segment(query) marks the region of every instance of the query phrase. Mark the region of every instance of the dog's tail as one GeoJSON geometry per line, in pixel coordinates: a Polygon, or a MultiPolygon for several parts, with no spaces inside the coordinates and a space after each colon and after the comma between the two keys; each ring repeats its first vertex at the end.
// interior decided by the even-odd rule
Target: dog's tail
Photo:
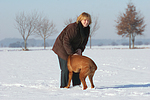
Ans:
{"type": "Polygon", "coordinates": [[[93,60],[92,59],[92,64],[93,62],[92,67],[93,71],[97,70],[97,66],[93,60]]]}

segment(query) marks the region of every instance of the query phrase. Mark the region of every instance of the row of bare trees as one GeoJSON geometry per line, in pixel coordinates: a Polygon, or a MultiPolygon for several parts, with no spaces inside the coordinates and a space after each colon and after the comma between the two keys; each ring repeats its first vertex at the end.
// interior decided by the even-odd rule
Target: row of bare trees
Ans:
{"type": "Polygon", "coordinates": [[[46,44],[45,40],[54,33],[56,33],[57,32],[55,24],[51,21],[51,23],[48,18],[41,16],[42,15],[36,12],[31,13],[31,15],[29,14],[25,14],[23,11],[21,14],[20,12],[17,16],[16,14],[15,22],[16,20],[16,24],[15,26],[17,30],[18,30],[22,37],[24,41],[24,49],[25,51],[28,50],[27,47],[27,39],[28,39],[30,35],[35,34],[41,36],[44,41],[44,50],[46,46],[45,44],[46,44]]]}
{"type": "MultiPolygon", "coordinates": [[[[56,33],[57,32],[55,24],[54,25],[53,21],[50,22],[48,18],[41,16],[42,15],[36,12],[31,13],[31,15],[29,14],[26,15],[24,12],[17,14],[15,19],[16,23],[16,27],[21,34],[23,38],[25,46],[25,48],[23,49],[27,50],[27,45],[26,47],[27,40],[31,34],[35,34],[40,36],[43,38],[44,42],[44,50],[46,46],[45,44],[45,40],[54,33],[56,33]]],[[[134,43],[136,34],[137,35],[143,35],[143,33],[145,29],[146,24],[144,24],[144,17],[141,17],[141,13],[136,11],[136,8],[130,1],[127,6],[126,11],[125,13],[119,15],[118,19],[115,22],[117,23],[116,27],[118,36],[119,35],[122,35],[122,37],[129,37],[129,48],[131,48],[131,40],[132,40],[133,47],[132,48],[134,48],[134,43]]],[[[99,17],[97,16],[92,16],[92,23],[90,27],[91,27],[90,36],[90,49],[91,47],[91,38],[93,35],[100,27],[99,21],[99,17]]],[[[65,25],[67,25],[73,22],[75,22],[77,17],[75,18],[70,18],[65,21],[64,22],[65,25]]]]}
{"type": "MultiPolygon", "coordinates": [[[[52,34],[57,32],[56,27],[56,26],[53,22],[53,21],[50,22],[48,18],[41,16],[42,15],[36,12],[31,13],[31,16],[30,14],[26,14],[23,12],[16,15],[15,22],[16,20],[16,24],[15,26],[17,30],[18,30],[22,37],[24,41],[24,49],[25,51],[28,50],[27,47],[27,39],[28,39],[30,35],[35,34],[40,36],[44,41],[44,50],[46,47],[46,42],[45,42],[48,37],[52,35],[52,34]]],[[[91,30],[92,29],[90,36],[90,49],[91,47],[91,38],[94,33],[99,29],[99,26],[98,17],[95,17],[93,22],[92,26],[91,30]]],[[[71,18],[67,20],[63,23],[66,25],[67,25],[71,23],[76,21],[76,18],[71,18]]]]}

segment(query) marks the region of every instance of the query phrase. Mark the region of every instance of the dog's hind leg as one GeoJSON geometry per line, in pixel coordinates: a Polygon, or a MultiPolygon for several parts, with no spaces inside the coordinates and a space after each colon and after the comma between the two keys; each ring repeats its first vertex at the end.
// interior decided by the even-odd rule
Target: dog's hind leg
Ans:
{"type": "Polygon", "coordinates": [[[83,90],[87,89],[87,86],[85,80],[87,76],[88,75],[84,75],[84,73],[80,72],[80,79],[82,83],[83,87],[83,90]]]}
{"type": "Polygon", "coordinates": [[[95,74],[92,74],[88,75],[91,85],[91,88],[94,88],[93,79],[93,75],[95,74]]]}
{"type": "Polygon", "coordinates": [[[69,76],[68,85],[64,88],[69,88],[70,86],[71,81],[73,73],[72,71],[69,71],[69,76]]]}

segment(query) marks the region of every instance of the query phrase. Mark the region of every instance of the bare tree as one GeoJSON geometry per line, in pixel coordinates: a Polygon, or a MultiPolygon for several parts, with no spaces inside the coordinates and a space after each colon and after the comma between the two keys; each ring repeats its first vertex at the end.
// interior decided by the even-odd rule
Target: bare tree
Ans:
{"type": "Polygon", "coordinates": [[[23,38],[24,42],[24,50],[28,50],[27,47],[27,40],[32,33],[34,33],[38,24],[38,21],[40,18],[37,12],[34,12],[30,14],[25,15],[25,13],[23,12],[21,13],[19,13],[17,14],[15,19],[16,23],[15,28],[16,26],[16,28],[19,32],[23,38]]]}
{"type": "Polygon", "coordinates": [[[46,18],[45,18],[40,21],[39,22],[38,28],[37,29],[36,34],[40,36],[44,39],[44,50],[46,47],[46,42],[45,42],[48,37],[52,35],[52,34],[57,32],[58,31],[54,28],[56,27],[52,21],[51,22],[46,18]]]}
{"type": "Polygon", "coordinates": [[[65,26],[70,25],[68,24],[73,23],[73,21],[76,21],[72,18],[68,18],[70,19],[64,21],[65,26]]]}
{"type": "Polygon", "coordinates": [[[91,43],[91,38],[96,31],[100,28],[99,22],[98,18],[99,20],[98,15],[97,17],[93,17],[91,26],[89,27],[91,27],[90,34],[90,49],[92,44],[91,43]]]}
{"type": "Polygon", "coordinates": [[[129,48],[131,49],[131,38],[132,40],[132,46],[133,46],[132,48],[134,48],[134,43],[136,34],[137,35],[143,35],[143,33],[145,29],[146,24],[144,24],[144,17],[141,17],[140,12],[136,12],[136,7],[130,2],[127,6],[129,7],[127,8],[126,9],[126,13],[120,14],[120,17],[119,15],[117,22],[116,20],[117,24],[116,27],[118,32],[117,33],[118,35],[122,35],[122,37],[129,37],[129,48]]]}
{"type": "Polygon", "coordinates": [[[78,16],[74,17],[76,18],[70,18],[64,21],[65,26],[66,26],[76,21],[76,20],[78,16]]]}

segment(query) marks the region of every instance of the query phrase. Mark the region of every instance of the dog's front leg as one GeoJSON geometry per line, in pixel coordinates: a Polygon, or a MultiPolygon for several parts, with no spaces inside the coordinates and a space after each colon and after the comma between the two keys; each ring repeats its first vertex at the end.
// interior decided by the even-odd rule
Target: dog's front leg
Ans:
{"type": "Polygon", "coordinates": [[[69,78],[68,85],[64,88],[69,88],[70,86],[71,81],[73,73],[72,71],[69,71],[69,78]]]}

